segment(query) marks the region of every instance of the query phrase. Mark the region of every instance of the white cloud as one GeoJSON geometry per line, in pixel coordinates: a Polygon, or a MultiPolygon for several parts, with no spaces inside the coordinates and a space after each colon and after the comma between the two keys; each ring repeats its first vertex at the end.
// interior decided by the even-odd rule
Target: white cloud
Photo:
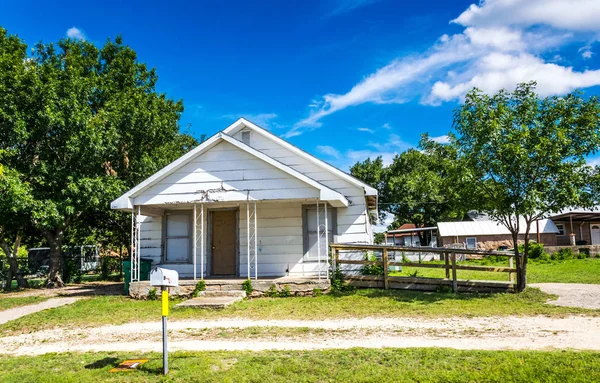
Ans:
{"type": "Polygon", "coordinates": [[[389,213],[384,213],[384,217],[383,220],[379,218],[377,224],[373,226],[373,232],[376,233],[382,233],[387,231],[389,226],[393,223],[395,219],[393,215],[389,213]]]}
{"type": "Polygon", "coordinates": [[[82,40],[86,40],[86,37],[83,31],[80,29],[74,26],[70,28],[66,31],[66,33],[67,37],[82,40]]]}
{"type": "Polygon", "coordinates": [[[338,159],[340,158],[341,154],[338,150],[331,146],[324,145],[320,145],[316,147],[318,151],[319,152],[325,155],[333,158],[338,159]]]}
{"type": "Polygon", "coordinates": [[[589,44],[582,47],[577,51],[580,52],[582,56],[582,58],[586,60],[592,58],[593,54],[594,54],[591,49],[591,44],[589,44]]]}
{"type": "Polygon", "coordinates": [[[222,118],[232,120],[236,120],[242,117],[251,122],[261,127],[269,130],[273,128],[279,128],[284,127],[275,121],[278,117],[278,115],[274,113],[260,113],[258,114],[227,114],[220,117],[222,118]]]}
{"type": "Polygon", "coordinates": [[[336,2],[337,4],[334,10],[325,16],[334,16],[353,11],[359,8],[373,4],[382,0],[337,0],[336,2]]]}
{"type": "MultiPolygon", "coordinates": [[[[288,138],[321,127],[324,118],[343,109],[367,103],[381,104],[392,103],[404,103],[417,98],[423,103],[435,105],[447,101],[459,99],[475,85],[487,92],[493,92],[503,88],[511,89],[519,82],[537,80],[540,95],[562,94],[574,89],[600,85],[600,70],[577,71],[571,67],[558,65],[564,60],[556,52],[565,44],[580,41],[593,41],[600,36],[600,1],[576,0],[488,0],[471,6],[452,22],[465,26],[464,32],[451,35],[444,34],[429,48],[420,53],[399,57],[360,80],[347,93],[329,93],[311,102],[308,116],[296,123],[286,134],[288,138]],[[546,61],[542,57],[548,52],[553,58],[546,61]]],[[[592,51],[581,53],[589,58],[592,51]]]]}
{"type": "Polygon", "coordinates": [[[370,133],[373,134],[376,132],[372,129],[364,127],[360,127],[356,129],[357,131],[370,133]]]}
{"type": "Polygon", "coordinates": [[[600,16],[600,2],[596,0],[486,0],[477,5],[472,5],[452,22],[466,26],[494,26],[517,25],[526,27],[541,24],[567,30],[580,31],[600,31],[600,24],[598,20],[600,16]]]}
{"type": "Polygon", "coordinates": [[[382,128],[390,130],[388,129],[391,129],[391,125],[388,123],[384,123],[382,126],[382,128]]]}
{"type": "Polygon", "coordinates": [[[442,136],[431,137],[431,140],[434,142],[442,144],[445,144],[450,142],[449,137],[448,135],[440,135],[442,136]]]}

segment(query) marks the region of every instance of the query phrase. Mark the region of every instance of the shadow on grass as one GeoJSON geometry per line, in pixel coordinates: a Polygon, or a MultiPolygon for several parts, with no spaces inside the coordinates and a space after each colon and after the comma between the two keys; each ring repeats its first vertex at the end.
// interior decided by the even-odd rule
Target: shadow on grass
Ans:
{"type": "Polygon", "coordinates": [[[104,368],[108,366],[115,367],[119,364],[119,359],[117,358],[111,357],[107,357],[102,359],[86,365],[83,367],[86,369],[100,369],[104,368]]]}

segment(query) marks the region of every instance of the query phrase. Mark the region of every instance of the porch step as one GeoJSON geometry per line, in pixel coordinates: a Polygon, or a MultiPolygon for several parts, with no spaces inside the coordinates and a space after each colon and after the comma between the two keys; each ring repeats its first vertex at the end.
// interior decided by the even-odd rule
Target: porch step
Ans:
{"type": "Polygon", "coordinates": [[[223,309],[232,304],[243,299],[242,297],[223,296],[215,297],[210,297],[202,296],[196,298],[190,299],[176,305],[175,307],[188,307],[204,309],[223,309]]]}
{"type": "Polygon", "coordinates": [[[246,292],[241,290],[206,290],[201,292],[197,295],[200,297],[236,297],[245,298],[246,296],[246,292]]]}

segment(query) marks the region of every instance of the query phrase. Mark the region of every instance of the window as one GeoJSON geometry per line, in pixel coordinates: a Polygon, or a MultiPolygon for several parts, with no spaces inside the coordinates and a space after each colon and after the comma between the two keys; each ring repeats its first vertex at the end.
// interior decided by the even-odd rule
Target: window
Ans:
{"type": "MultiPolygon", "coordinates": [[[[317,260],[318,258],[318,252],[317,239],[318,235],[317,222],[317,211],[316,206],[314,208],[310,207],[304,208],[304,248],[306,259],[317,260]]],[[[325,260],[328,253],[327,244],[325,238],[325,217],[324,208],[320,206],[319,213],[319,222],[321,234],[320,242],[321,252],[321,260],[325,260]]],[[[333,242],[336,226],[336,209],[328,207],[327,212],[327,220],[329,243],[333,242]]]]}
{"type": "Polygon", "coordinates": [[[247,130],[241,132],[241,140],[244,144],[249,145],[250,145],[251,139],[251,132],[247,130]]]}
{"type": "Polygon", "coordinates": [[[165,238],[166,242],[165,247],[165,262],[188,262],[190,257],[190,232],[191,220],[189,214],[175,213],[177,214],[167,214],[166,219],[165,238]]]}
{"type": "Polygon", "coordinates": [[[466,238],[466,245],[467,249],[476,249],[477,247],[477,242],[476,237],[470,237],[466,238]]]}
{"type": "Polygon", "coordinates": [[[565,234],[564,224],[556,224],[557,230],[558,228],[558,234],[556,235],[562,236],[566,235],[565,234]]]}

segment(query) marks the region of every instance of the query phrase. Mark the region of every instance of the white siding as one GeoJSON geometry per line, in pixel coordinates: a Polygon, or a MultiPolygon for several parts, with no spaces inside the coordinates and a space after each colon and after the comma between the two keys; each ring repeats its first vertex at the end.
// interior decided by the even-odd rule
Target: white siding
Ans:
{"type": "Polygon", "coordinates": [[[152,259],[153,263],[159,263],[161,259],[162,249],[162,217],[142,216],[140,218],[141,222],[140,227],[140,257],[143,258],[152,259]]]}
{"type": "Polygon", "coordinates": [[[234,201],[245,200],[248,196],[252,199],[261,200],[318,198],[319,190],[266,163],[226,142],[222,142],[165,178],[135,197],[134,205],[155,205],[191,202],[200,200],[207,196],[208,201],[234,201]]]}

